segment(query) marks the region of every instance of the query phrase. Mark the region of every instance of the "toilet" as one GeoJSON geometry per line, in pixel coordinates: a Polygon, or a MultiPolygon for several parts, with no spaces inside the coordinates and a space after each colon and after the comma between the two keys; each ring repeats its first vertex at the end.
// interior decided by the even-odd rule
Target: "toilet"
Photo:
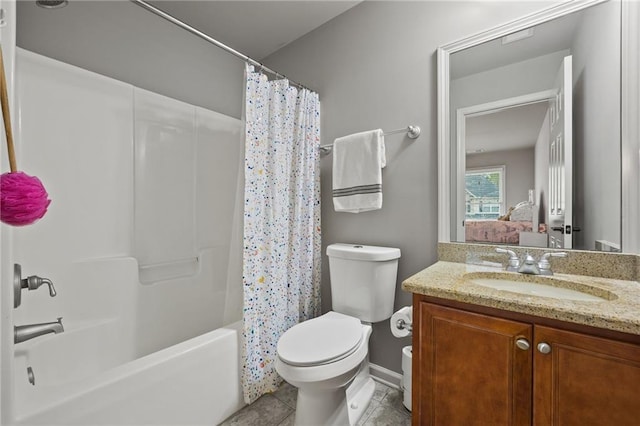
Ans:
{"type": "Polygon", "coordinates": [[[332,295],[332,311],[318,317],[293,326],[280,337],[277,346],[276,370],[282,378],[298,389],[295,425],[354,425],[361,417],[372,398],[375,385],[369,373],[368,344],[372,329],[371,323],[387,320],[393,313],[398,261],[401,249],[394,248],[347,244],[332,244],[327,247],[332,295]]]}

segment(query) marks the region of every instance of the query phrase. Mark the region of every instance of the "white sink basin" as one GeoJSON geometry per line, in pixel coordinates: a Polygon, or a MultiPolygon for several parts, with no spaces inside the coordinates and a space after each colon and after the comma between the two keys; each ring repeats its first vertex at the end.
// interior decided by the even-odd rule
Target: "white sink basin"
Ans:
{"type": "Polygon", "coordinates": [[[525,275],[509,274],[511,273],[477,272],[464,275],[465,280],[479,286],[526,295],[566,300],[595,302],[599,302],[613,300],[617,298],[614,294],[606,290],[571,281],[560,280],[545,276],[525,275]]]}

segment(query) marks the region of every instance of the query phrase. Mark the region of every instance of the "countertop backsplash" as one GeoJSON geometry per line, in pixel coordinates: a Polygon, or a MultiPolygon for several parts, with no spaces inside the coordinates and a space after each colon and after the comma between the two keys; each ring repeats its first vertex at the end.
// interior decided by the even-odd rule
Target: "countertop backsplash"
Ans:
{"type": "MultiPolygon", "coordinates": [[[[572,250],[568,250],[566,258],[551,258],[551,265],[552,271],[559,273],[633,281],[640,281],[640,256],[633,254],[572,250]]],[[[507,255],[495,252],[496,247],[507,248],[514,251],[521,259],[527,253],[531,254],[536,260],[544,253],[551,251],[558,252],[565,251],[561,249],[538,248],[500,245],[459,243],[449,243],[439,242],[438,247],[438,260],[452,262],[504,268],[509,260],[507,255]]]]}

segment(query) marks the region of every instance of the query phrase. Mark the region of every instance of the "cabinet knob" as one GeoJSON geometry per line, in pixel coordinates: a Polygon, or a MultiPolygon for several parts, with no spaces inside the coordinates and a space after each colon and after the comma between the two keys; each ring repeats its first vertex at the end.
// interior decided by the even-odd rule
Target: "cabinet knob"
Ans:
{"type": "Polygon", "coordinates": [[[537,348],[540,353],[547,354],[551,352],[551,347],[548,343],[542,342],[537,345],[537,348]]]}
{"type": "Polygon", "coordinates": [[[530,345],[527,339],[521,338],[519,339],[517,339],[516,342],[515,341],[517,347],[522,350],[528,350],[530,347],[530,345]]]}

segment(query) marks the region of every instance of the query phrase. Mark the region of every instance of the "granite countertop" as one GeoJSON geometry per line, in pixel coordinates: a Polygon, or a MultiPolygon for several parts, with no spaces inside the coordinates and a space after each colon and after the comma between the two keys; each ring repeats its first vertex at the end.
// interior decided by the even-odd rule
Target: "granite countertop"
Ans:
{"type": "Polygon", "coordinates": [[[514,280],[527,281],[543,280],[547,277],[531,276],[505,271],[498,267],[440,261],[405,280],[402,284],[402,290],[414,293],[505,310],[623,332],[640,335],[640,283],[636,281],[556,273],[548,283],[593,294],[604,298],[597,301],[584,301],[564,300],[547,297],[528,295],[502,290],[497,290],[472,283],[463,276],[472,273],[490,278],[496,274],[511,274],[514,280]]]}

